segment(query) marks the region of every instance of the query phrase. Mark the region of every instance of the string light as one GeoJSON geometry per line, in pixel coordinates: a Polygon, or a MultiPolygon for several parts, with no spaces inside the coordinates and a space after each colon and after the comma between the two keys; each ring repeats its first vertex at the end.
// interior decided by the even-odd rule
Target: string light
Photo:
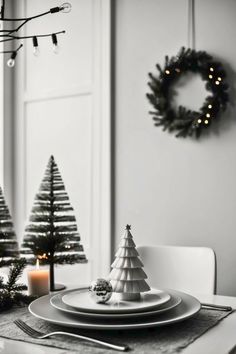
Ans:
{"type": "Polygon", "coordinates": [[[170,71],[169,70],[165,70],[165,72],[168,76],[170,73],[170,71]]]}
{"type": "Polygon", "coordinates": [[[7,66],[11,68],[15,66],[15,59],[17,55],[17,52],[22,48],[23,44],[21,44],[16,50],[6,51],[0,52],[1,53],[5,53],[3,54],[7,53],[11,54],[11,56],[8,60],[7,62],[7,66]]]}
{"type": "Polygon", "coordinates": [[[69,13],[71,10],[71,4],[67,2],[68,3],[63,3],[60,7],[60,11],[62,11],[64,13],[69,13]]]}
{"type": "Polygon", "coordinates": [[[210,114],[208,112],[206,115],[207,118],[210,118],[210,114]]]}
{"type": "Polygon", "coordinates": [[[215,70],[211,67],[210,66],[210,71],[213,72],[215,70]]]}
{"type": "MultiPolygon", "coordinates": [[[[32,39],[33,43],[33,52],[35,56],[38,56],[39,54],[38,37],[52,37],[53,45],[53,52],[58,53],[59,48],[57,42],[57,35],[66,33],[64,31],[60,31],[53,34],[50,33],[46,34],[37,34],[26,36],[22,36],[18,35],[18,31],[25,25],[30,21],[46,15],[60,12],[67,13],[71,12],[71,4],[67,2],[59,6],[51,8],[47,11],[34,16],[29,17],[17,18],[7,18],[4,16],[5,12],[5,2],[6,1],[2,0],[2,4],[0,10],[0,21],[12,22],[16,23],[19,22],[20,24],[16,27],[12,29],[0,29],[0,43],[19,40],[24,39],[24,40],[28,39],[32,39]]],[[[15,50],[5,50],[0,52],[1,54],[11,53],[11,57],[7,62],[8,67],[14,67],[15,63],[15,59],[18,51],[23,45],[20,45],[18,49],[14,51],[15,50]]]]}
{"type": "Polygon", "coordinates": [[[179,68],[175,68],[175,71],[178,73],[180,73],[181,70],[179,68]]]}
{"type": "Polygon", "coordinates": [[[206,119],[204,122],[206,125],[210,122],[206,119]]]}
{"type": "Polygon", "coordinates": [[[10,68],[15,66],[15,59],[17,55],[17,53],[18,52],[14,51],[11,56],[9,60],[7,62],[8,67],[10,67],[10,68]]]}
{"type": "Polygon", "coordinates": [[[218,85],[221,83],[217,80],[216,82],[215,80],[215,84],[218,85]]]}
{"type": "Polygon", "coordinates": [[[222,78],[220,77],[217,78],[218,81],[222,81],[222,78]]]}
{"type": "Polygon", "coordinates": [[[201,119],[198,119],[198,120],[199,125],[202,121],[201,119]]]}
{"type": "Polygon", "coordinates": [[[57,54],[59,53],[59,49],[58,44],[57,37],[55,33],[53,33],[52,36],[53,50],[54,53],[57,54]]]}
{"type": "Polygon", "coordinates": [[[214,77],[211,75],[209,75],[209,78],[212,79],[214,77]]]}
{"type": "Polygon", "coordinates": [[[208,108],[211,109],[212,107],[211,103],[210,105],[209,103],[208,108]]]}
{"type": "Polygon", "coordinates": [[[38,41],[36,36],[34,36],[32,40],[33,40],[33,52],[34,56],[38,57],[40,53],[38,45],[38,41]]]}

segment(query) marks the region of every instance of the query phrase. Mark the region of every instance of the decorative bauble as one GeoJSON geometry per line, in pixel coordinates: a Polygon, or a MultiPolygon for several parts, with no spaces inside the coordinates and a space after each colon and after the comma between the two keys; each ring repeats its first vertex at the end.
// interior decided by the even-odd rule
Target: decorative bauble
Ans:
{"type": "Polygon", "coordinates": [[[89,290],[93,299],[96,303],[104,303],[108,301],[111,298],[112,294],[112,286],[110,282],[105,279],[100,278],[95,281],[92,282],[90,287],[89,290]]]}

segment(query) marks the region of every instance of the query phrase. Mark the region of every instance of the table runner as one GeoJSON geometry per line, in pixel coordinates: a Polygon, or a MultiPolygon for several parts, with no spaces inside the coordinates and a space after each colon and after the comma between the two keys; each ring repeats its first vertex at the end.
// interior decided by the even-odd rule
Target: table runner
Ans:
{"type": "MultiPolygon", "coordinates": [[[[126,344],[130,346],[131,350],[138,354],[171,354],[179,352],[215,325],[224,318],[230,314],[230,312],[217,311],[213,310],[202,310],[197,315],[192,318],[182,322],[163,327],[158,327],[147,329],[143,329],[124,331],[111,331],[77,330],[78,333],[95,337],[109,341],[126,344]]],[[[52,325],[34,317],[30,314],[26,308],[18,308],[0,314],[0,337],[28,342],[69,350],[72,352],[80,352],[84,354],[105,354],[114,353],[115,351],[84,341],[67,337],[56,337],[48,339],[40,340],[33,339],[22,332],[13,322],[16,318],[20,318],[35,329],[42,330],[44,333],[56,330],[62,330],[61,326],[52,325]]],[[[72,328],[62,328],[66,331],[72,331],[72,328]]],[[[76,333],[76,329],[72,332],[76,333]]]]}

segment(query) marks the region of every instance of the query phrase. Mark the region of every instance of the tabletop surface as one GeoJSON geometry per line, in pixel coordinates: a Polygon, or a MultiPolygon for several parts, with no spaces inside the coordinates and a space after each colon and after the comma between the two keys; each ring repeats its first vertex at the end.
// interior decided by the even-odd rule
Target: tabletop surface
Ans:
{"type": "MultiPolygon", "coordinates": [[[[199,338],[193,343],[183,350],[182,349],[181,354],[197,354],[201,353],[208,354],[225,354],[229,353],[230,349],[236,345],[236,311],[231,314],[231,315],[224,319],[206,333],[199,338]]],[[[54,348],[36,345],[28,343],[0,338],[0,353],[3,354],[41,354],[65,354],[69,351],[54,348]]],[[[232,297],[216,295],[198,295],[194,294],[201,302],[218,304],[223,305],[228,305],[236,310],[236,297],[232,297]]]]}

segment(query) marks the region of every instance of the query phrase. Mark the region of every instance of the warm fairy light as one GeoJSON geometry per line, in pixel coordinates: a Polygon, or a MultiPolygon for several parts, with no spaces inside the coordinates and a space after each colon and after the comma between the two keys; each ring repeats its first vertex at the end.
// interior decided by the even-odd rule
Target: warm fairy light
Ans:
{"type": "Polygon", "coordinates": [[[175,71],[178,73],[180,73],[180,69],[179,68],[175,68],[175,71]]]}
{"type": "Polygon", "coordinates": [[[211,109],[212,107],[211,103],[210,105],[209,103],[208,108],[211,109]]]}
{"type": "Polygon", "coordinates": [[[211,75],[209,75],[209,78],[212,79],[214,77],[211,75]]]}
{"type": "Polygon", "coordinates": [[[204,122],[206,125],[210,122],[206,119],[204,122]]]}
{"type": "Polygon", "coordinates": [[[36,264],[36,269],[39,270],[39,259],[37,257],[36,264]]]}
{"type": "Polygon", "coordinates": [[[211,67],[210,66],[210,71],[213,72],[215,70],[211,67]]]}
{"type": "Polygon", "coordinates": [[[165,72],[168,76],[170,73],[170,71],[169,70],[165,70],[165,72]]]}
{"type": "Polygon", "coordinates": [[[215,80],[215,84],[218,85],[221,83],[217,80],[216,82],[215,80]]]}
{"type": "Polygon", "coordinates": [[[220,81],[223,79],[220,77],[218,77],[217,80],[220,81]]]}
{"type": "Polygon", "coordinates": [[[37,259],[38,257],[38,260],[44,259],[47,259],[47,256],[45,252],[43,255],[38,255],[37,259]]]}
{"type": "Polygon", "coordinates": [[[209,112],[208,114],[207,112],[206,117],[209,118],[210,116],[209,112]]]}
{"type": "Polygon", "coordinates": [[[202,121],[201,119],[198,119],[198,120],[199,125],[202,121]]]}

